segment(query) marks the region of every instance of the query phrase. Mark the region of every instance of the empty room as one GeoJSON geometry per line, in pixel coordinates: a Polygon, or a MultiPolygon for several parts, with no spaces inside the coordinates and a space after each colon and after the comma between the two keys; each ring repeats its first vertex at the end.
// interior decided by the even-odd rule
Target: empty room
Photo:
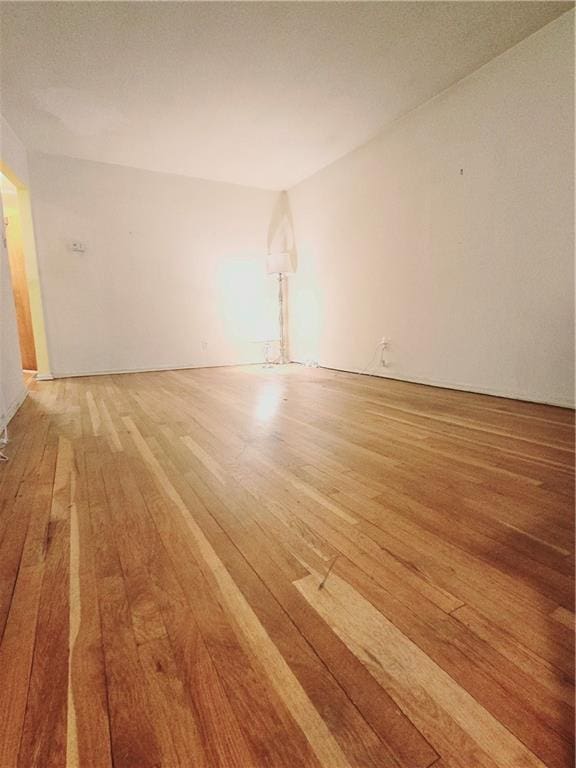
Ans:
{"type": "Polygon", "coordinates": [[[503,0],[332,2],[0,2],[0,768],[574,768],[574,423],[575,389],[574,2],[503,0]]]}

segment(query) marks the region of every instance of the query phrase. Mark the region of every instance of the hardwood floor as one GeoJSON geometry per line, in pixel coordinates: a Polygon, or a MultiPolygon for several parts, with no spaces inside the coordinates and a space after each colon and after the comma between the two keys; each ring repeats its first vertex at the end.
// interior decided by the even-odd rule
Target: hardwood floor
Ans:
{"type": "Polygon", "coordinates": [[[5,768],[189,768],[428,768],[567,768],[573,765],[573,413],[568,410],[355,375],[290,366],[283,369],[227,368],[95,377],[31,383],[32,393],[10,425],[9,463],[0,466],[0,767],[5,768]]]}

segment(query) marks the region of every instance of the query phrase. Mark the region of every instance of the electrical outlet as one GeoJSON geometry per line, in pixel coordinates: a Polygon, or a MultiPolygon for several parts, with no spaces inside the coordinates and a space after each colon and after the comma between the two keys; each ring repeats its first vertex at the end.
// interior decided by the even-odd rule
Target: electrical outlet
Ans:
{"type": "Polygon", "coordinates": [[[203,352],[206,352],[208,349],[208,342],[205,340],[204,339],[201,343],[201,348],[203,352]]]}
{"type": "Polygon", "coordinates": [[[389,367],[390,363],[386,356],[385,350],[389,348],[389,340],[383,337],[380,347],[380,366],[384,368],[389,367]]]}

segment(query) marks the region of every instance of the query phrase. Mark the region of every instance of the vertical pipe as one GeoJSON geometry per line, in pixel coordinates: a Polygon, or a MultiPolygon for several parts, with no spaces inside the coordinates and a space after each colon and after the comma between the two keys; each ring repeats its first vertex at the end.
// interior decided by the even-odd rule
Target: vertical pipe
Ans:
{"type": "Polygon", "coordinates": [[[283,272],[278,272],[278,279],[279,317],[280,339],[280,364],[286,364],[285,335],[284,301],[283,280],[283,272]]]}

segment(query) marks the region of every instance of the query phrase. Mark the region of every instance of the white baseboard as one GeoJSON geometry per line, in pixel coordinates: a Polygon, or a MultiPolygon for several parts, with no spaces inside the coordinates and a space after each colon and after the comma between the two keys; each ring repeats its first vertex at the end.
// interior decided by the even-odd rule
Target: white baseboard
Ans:
{"type": "Polygon", "coordinates": [[[89,371],[57,372],[53,372],[51,379],[112,375],[168,371],[185,370],[190,370],[208,368],[214,368],[235,367],[251,365],[262,365],[265,360],[257,361],[252,361],[218,364],[214,363],[198,364],[183,364],[142,368],[101,370],[89,371]]]}
{"type": "Polygon", "coordinates": [[[24,388],[7,408],[6,413],[0,416],[0,430],[4,430],[24,402],[28,394],[27,388],[24,388]]]}
{"type": "Polygon", "coordinates": [[[55,377],[50,373],[37,373],[34,377],[36,381],[49,381],[54,380],[55,377]]]}
{"type": "Polygon", "coordinates": [[[531,394],[492,389],[457,383],[399,374],[392,375],[376,371],[370,371],[319,364],[318,367],[330,370],[334,370],[362,375],[374,376],[380,378],[402,381],[440,388],[486,395],[503,398],[567,408],[574,410],[576,406],[573,400],[561,398],[540,398],[531,394]]]}
{"type": "MultiPolygon", "coordinates": [[[[407,382],[440,388],[486,395],[573,409],[576,407],[573,400],[561,398],[540,398],[527,393],[522,393],[475,386],[447,381],[430,379],[423,377],[415,377],[403,374],[390,375],[379,371],[372,371],[318,364],[320,368],[407,382]]],[[[174,370],[190,370],[202,368],[213,368],[232,367],[250,365],[262,365],[263,361],[251,361],[225,364],[187,364],[145,368],[123,369],[117,369],[93,371],[57,372],[50,374],[41,374],[36,376],[37,380],[42,381],[65,378],[167,371],[174,370]]],[[[16,412],[28,393],[17,403],[10,417],[16,412]]],[[[295,360],[291,362],[303,365],[302,361],[295,360]]]]}

